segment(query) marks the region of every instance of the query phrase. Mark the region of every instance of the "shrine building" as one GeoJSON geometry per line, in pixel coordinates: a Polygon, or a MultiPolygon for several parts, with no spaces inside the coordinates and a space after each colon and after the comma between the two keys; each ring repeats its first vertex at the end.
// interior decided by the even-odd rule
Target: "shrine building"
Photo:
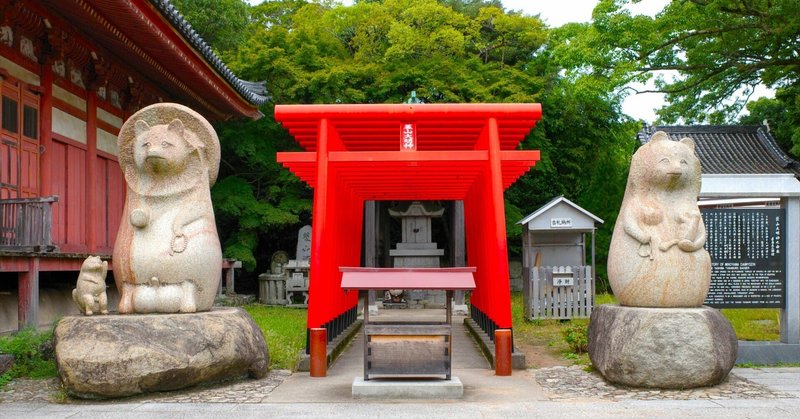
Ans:
{"type": "Polygon", "coordinates": [[[325,328],[329,342],[356,320],[358,292],[343,284],[349,275],[370,276],[366,281],[382,281],[382,276],[398,274],[394,271],[377,269],[354,272],[361,264],[365,205],[372,201],[414,201],[437,200],[463,202],[466,245],[466,265],[475,270],[454,272],[434,268],[407,273],[409,288],[458,283],[461,275],[474,276],[475,288],[470,297],[471,318],[491,337],[496,329],[512,329],[511,309],[503,191],[539,160],[539,150],[517,150],[518,145],[541,118],[541,106],[537,104],[382,104],[378,105],[275,105],[275,117],[306,151],[278,153],[277,160],[314,189],[308,312],[308,329],[325,328]]]}
{"type": "Polygon", "coordinates": [[[18,283],[17,325],[47,325],[50,319],[38,318],[40,275],[45,283],[52,272],[78,272],[86,255],[111,256],[124,203],[125,183],[117,162],[117,134],[124,121],[139,109],[157,102],[177,102],[196,110],[212,122],[238,118],[260,118],[258,107],[266,101],[264,86],[239,80],[224,64],[167,0],[3,0],[0,4],[0,93],[2,97],[0,141],[0,277],[6,290],[12,280],[18,283]]]}

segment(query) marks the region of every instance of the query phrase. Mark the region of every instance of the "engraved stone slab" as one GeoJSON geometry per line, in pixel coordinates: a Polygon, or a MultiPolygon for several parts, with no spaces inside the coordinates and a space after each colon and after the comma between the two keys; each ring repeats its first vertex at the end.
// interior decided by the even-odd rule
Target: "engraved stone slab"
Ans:
{"type": "Polygon", "coordinates": [[[296,249],[295,259],[299,261],[309,261],[311,253],[311,238],[312,230],[310,225],[306,225],[301,228],[298,232],[298,241],[296,249]]]}

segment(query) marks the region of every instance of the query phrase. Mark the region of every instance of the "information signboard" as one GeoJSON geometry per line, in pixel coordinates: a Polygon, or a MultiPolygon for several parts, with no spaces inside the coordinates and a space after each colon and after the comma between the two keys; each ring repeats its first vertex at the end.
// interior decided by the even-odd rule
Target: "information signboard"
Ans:
{"type": "Polygon", "coordinates": [[[706,248],[711,256],[712,265],[711,288],[704,304],[718,308],[784,308],[786,286],[785,263],[785,210],[774,208],[758,208],[756,209],[705,209],[701,210],[707,232],[706,248]]]}

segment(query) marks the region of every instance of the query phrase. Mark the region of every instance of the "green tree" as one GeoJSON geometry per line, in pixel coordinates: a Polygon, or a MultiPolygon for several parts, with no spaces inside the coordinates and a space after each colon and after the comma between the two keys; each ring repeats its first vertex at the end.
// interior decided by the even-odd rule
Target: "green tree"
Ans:
{"type": "Polygon", "coordinates": [[[191,24],[193,29],[219,54],[224,54],[235,49],[244,41],[249,23],[249,6],[244,0],[172,0],[171,2],[191,24]]]}
{"type": "Polygon", "coordinates": [[[792,86],[776,90],[775,98],[763,98],[747,103],[748,114],[740,118],[740,123],[748,125],[760,125],[767,121],[772,135],[778,142],[782,149],[787,151],[796,158],[800,157],[800,86],[792,86]]]}
{"type": "Polygon", "coordinates": [[[797,85],[800,80],[798,49],[800,45],[800,4],[795,0],[676,0],[671,2],[654,18],[638,15],[633,17],[625,6],[638,0],[602,0],[594,10],[591,30],[576,38],[574,58],[581,63],[584,71],[602,74],[620,83],[616,88],[621,88],[631,81],[655,80],[655,91],[666,93],[668,105],[658,112],[663,122],[670,123],[677,121],[718,123],[734,120],[749,98],[756,86],[783,87],[797,85]]]}

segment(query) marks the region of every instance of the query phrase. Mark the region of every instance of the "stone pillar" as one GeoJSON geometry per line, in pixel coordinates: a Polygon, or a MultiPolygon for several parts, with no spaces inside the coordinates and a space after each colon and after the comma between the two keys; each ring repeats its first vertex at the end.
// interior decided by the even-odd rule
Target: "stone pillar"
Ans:
{"type": "Polygon", "coordinates": [[[780,325],[781,343],[800,344],[800,197],[781,198],[781,205],[786,211],[786,293],[785,307],[781,311],[780,325]]]}

